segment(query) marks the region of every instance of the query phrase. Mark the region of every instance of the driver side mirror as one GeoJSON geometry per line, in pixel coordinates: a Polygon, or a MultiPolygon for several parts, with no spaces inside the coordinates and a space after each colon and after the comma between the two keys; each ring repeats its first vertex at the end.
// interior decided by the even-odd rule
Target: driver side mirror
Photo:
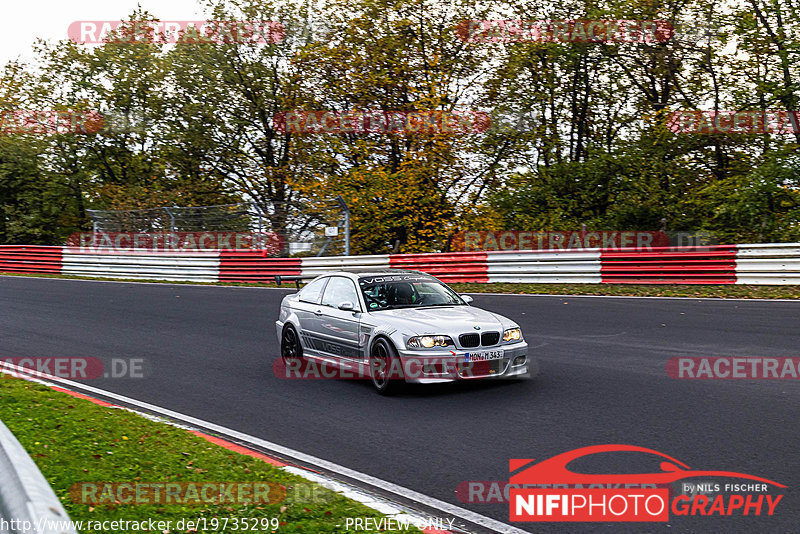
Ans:
{"type": "Polygon", "coordinates": [[[354,311],[355,307],[354,303],[353,303],[349,301],[343,301],[345,302],[341,302],[338,306],[338,309],[345,311],[354,311]]]}
{"type": "Polygon", "coordinates": [[[473,302],[473,297],[472,297],[468,295],[460,295],[460,296],[465,303],[469,304],[473,302]]]}

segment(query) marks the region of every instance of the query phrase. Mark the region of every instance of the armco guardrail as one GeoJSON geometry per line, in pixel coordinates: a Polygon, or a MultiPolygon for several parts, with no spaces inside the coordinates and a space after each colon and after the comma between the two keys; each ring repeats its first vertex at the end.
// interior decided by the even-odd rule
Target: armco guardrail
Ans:
{"type": "Polygon", "coordinates": [[[61,273],[62,265],[62,247],[36,246],[0,246],[0,268],[3,272],[26,273],[61,273]]]}
{"type": "Polygon", "coordinates": [[[219,252],[219,269],[217,273],[218,280],[224,282],[269,282],[274,281],[274,275],[301,275],[301,259],[296,259],[267,257],[266,251],[258,250],[251,251],[245,250],[226,250],[219,252]]]}
{"type": "Polygon", "coordinates": [[[487,253],[488,277],[488,282],[537,283],[601,283],[601,257],[600,249],[581,249],[583,250],[567,251],[544,250],[536,251],[487,253]]]}
{"type": "Polygon", "coordinates": [[[602,283],[649,284],[732,284],[736,282],[737,245],[729,246],[685,247],[656,247],[644,250],[605,250],[601,252],[601,267],[602,283]]]}
{"type": "Polygon", "coordinates": [[[184,281],[217,282],[220,265],[220,254],[216,251],[167,252],[131,251],[87,253],[76,247],[64,247],[61,262],[61,273],[69,275],[99,277],[184,281]]]}
{"type": "Polygon", "coordinates": [[[489,282],[487,252],[464,252],[462,253],[427,254],[415,254],[393,255],[389,256],[389,263],[392,268],[422,271],[436,276],[446,283],[457,282],[489,282]]]}
{"type": "Polygon", "coordinates": [[[7,521],[6,529],[0,528],[0,532],[14,533],[33,532],[41,534],[76,534],[76,530],[71,527],[69,518],[61,503],[38,468],[19,442],[5,425],[0,421],[0,519],[7,521]]]}
{"type": "Polygon", "coordinates": [[[385,269],[390,267],[389,255],[364,255],[362,256],[356,256],[342,257],[338,256],[328,257],[310,257],[302,259],[302,274],[306,276],[317,275],[344,268],[362,270],[379,269],[385,269]]]}
{"type": "Polygon", "coordinates": [[[736,262],[737,283],[744,284],[776,285],[781,284],[800,284],[800,243],[789,243],[785,244],[761,244],[739,245],[736,262]]]}
{"type": "Polygon", "coordinates": [[[98,277],[208,282],[272,282],[275,275],[316,275],[345,268],[362,270],[393,268],[417,270],[430,273],[447,282],[465,282],[655,284],[800,284],[800,243],[772,244],[720,245],[700,247],[661,247],[641,249],[630,248],[468,252],[433,254],[405,254],[295,258],[273,258],[263,250],[183,251],[173,252],[92,250],[68,247],[0,246],[0,272],[25,273],[56,273],[98,277]]]}

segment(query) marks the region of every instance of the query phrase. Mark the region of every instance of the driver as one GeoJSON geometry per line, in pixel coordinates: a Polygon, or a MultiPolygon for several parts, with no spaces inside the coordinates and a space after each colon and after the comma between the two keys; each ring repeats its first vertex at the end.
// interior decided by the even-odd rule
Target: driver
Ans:
{"type": "Polygon", "coordinates": [[[404,305],[407,304],[413,304],[415,299],[415,292],[413,288],[410,283],[400,283],[394,285],[394,304],[404,305]]]}

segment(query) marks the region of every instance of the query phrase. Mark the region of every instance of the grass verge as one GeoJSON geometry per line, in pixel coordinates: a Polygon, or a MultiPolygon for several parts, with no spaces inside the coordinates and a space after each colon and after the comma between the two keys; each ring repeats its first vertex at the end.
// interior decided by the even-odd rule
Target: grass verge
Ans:
{"type": "MultiPolygon", "coordinates": [[[[172,527],[159,532],[165,534],[184,532],[233,532],[233,517],[259,527],[249,532],[344,533],[346,517],[382,518],[378,512],[256,458],[232,452],[176,427],[148,419],[126,410],[103,407],[32,382],[0,374],[0,418],[12,431],[34,460],[63,503],[72,520],[86,522],[122,520],[145,521],[149,518],[172,522],[172,527]],[[152,483],[176,482],[267,482],[282,485],[286,490],[286,498],[274,504],[125,504],[115,503],[91,505],[74,502],[69,492],[71,485],[83,482],[152,483]],[[205,516],[207,528],[191,531],[187,528],[177,529],[179,519],[193,520],[205,516]],[[213,517],[220,521],[218,528],[211,528],[213,517]],[[227,529],[221,522],[228,518],[227,529]]],[[[106,528],[99,530],[85,527],[79,532],[130,532],[106,528]]],[[[400,531],[385,530],[380,532],[421,532],[413,528],[400,531]]]]}
{"type": "MultiPolygon", "coordinates": [[[[554,295],[640,296],[659,297],[728,298],[759,299],[800,299],[800,285],[745,285],[731,284],[709,285],[656,285],[622,284],[540,284],[518,283],[452,283],[448,286],[461,293],[545,294],[554,295]]],[[[194,285],[256,287],[278,287],[275,283],[201,282],[125,279],[117,279],[97,277],[90,278],[70,275],[9,273],[0,272],[0,275],[42,278],[51,278],[127,282],[137,282],[194,285]]],[[[294,289],[293,282],[285,282],[280,288],[294,289]]]]}

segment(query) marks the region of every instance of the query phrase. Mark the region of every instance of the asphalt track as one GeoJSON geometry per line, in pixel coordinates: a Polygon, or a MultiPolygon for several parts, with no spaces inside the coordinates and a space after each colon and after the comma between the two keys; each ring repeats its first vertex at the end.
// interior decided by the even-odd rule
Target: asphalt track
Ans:
{"type": "MultiPolygon", "coordinates": [[[[91,380],[91,385],[220,424],[337,463],[507,522],[507,504],[460,503],[453,492],[461,481],[507,480],[509,458],[544,459],[575,448],[606,443],[632,444],[659,450],[695,468],[744,472],[780,482],[790,487],[773,517],[672,517],[670,523],[606,524],[515,524],[533,532],[798,532],[800,508],[795,487],[800,484],[800,383],[789,380],[673,380],[666,375],[665,362],[675,356],[800,356],[800,302],[475,295],[474,305],[509,316],[521,324],[527,341],[540,360],[541,376],[531,381],[477,383],[411,388],[398,398],[376,396],[367,382],[335,380],[280,380],[273,375],[271,365],[279,350],[273,325],[284,290],[248,288],[90,282],[0,276],[0,357],[87,356],[102,358],[144,358],[147,372],[145,378],[91,380]]],[[[612,473],[626,466],[616,457],[589,468],[612,473]]]]}

